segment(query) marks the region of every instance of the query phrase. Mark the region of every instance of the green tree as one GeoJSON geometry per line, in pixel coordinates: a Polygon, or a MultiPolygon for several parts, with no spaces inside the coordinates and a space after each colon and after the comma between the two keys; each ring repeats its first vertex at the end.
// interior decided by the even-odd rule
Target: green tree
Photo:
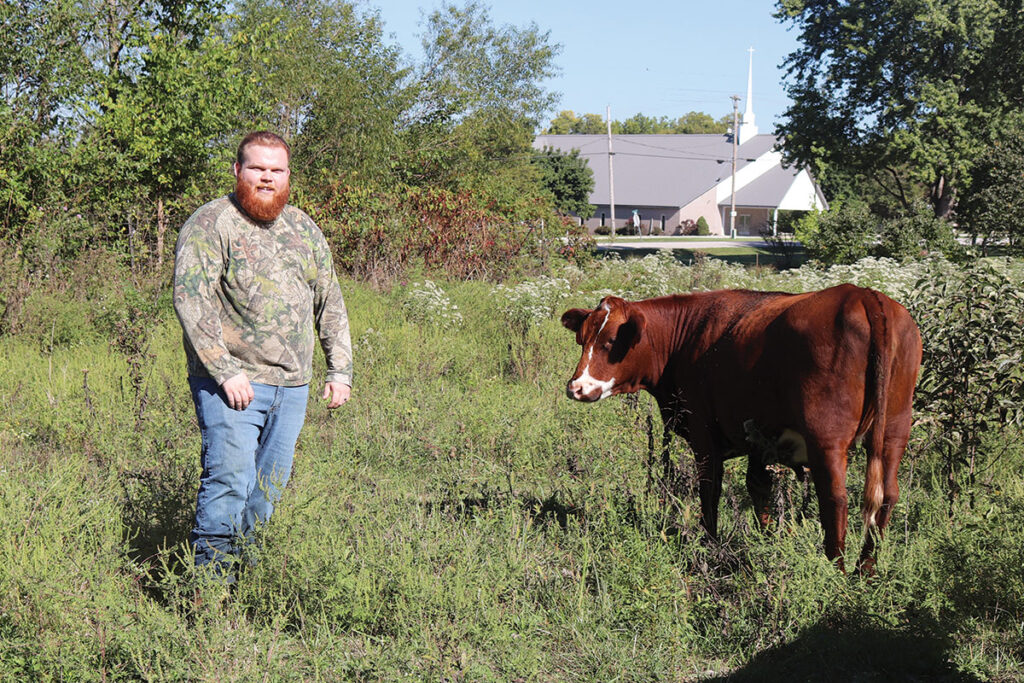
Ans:
{"type": "Polygon", "coordinates": [[[578,116],[571,110],[563,110],[555,118],[550,121],[548,129],[544,130],[545,134],[601,134],[606,132],[606,122],[602,116],[595,114],[585,114],[578,116]]]}
{"type": "Polygon", "coordinates": [[[502,112],[514,119],[527,119],[536,123],[555,103],[557,96],[542,87],[542,81],[558,73],[553,61],[562,48],[550,42],[550,32],[542,32],[535,23],[522,28],[509,25],[497,27],[492,24],[486,8],[476,2],[469,2],[463,7],[448,5],[432,12],[427,18],[423,40],[425,60],[417,72],[418,119],[433,120],[439,115],[455,119],[484,112],[502,112]]]}
{"type": "Polygon", "coordinates": [[[91,91],[94,83],[93,71],[85,48],[93,21],[85,8],[76,3],[47,0],[24,0],[0,4],[0,128],[0,240],[9,244],[20,242],[31,225],[46,227],[42,212],[48,206],[64,206],[63,187],[68,175],[67,154],[76,137],[80,107],[91,91]]]}
{"type": "Polygon", "coordinates": [[[613,132],[619,134],[652,134],[663,132],[664,126],[664,121],[663,121],[638,113],[620,122],[613,122],[613,132]]]}
{"type": "MultiPolygon", "coordinates": [[[[611,126],[613,134],[725,134],[731,123],[731,116],[724,116],[717,121],[707,114],[699,112],[690,112],[674,120],[664,116],[655,118],[638,113],[622,121],[613,120],[611,126]]],[[[604,118],[597,114],[585,114],[578,116],[571,110],[562,110],[558,116],[551,120],[544,134],[604,134],[607,130],[607,124],[604,118]]]]}
{"type": "Polygon", "coordinates": [[[353,3],[336,0],[301,0],[292,3],[281,0],[243,0],[237,7],[238,18],[232,29],[237,36],[260,40],[266,49],[246,54],[242,66],[245,75],[260,84],[259,98],[269,106],[266,125],[286,138],[293,147],[294,171],[316,185],[342,174],[358,178],[360,182],[387,184],[393,180],[391,172],[400,153],[399,126],[413,95],[404,85],[408,70],[400,66],[398,50],[385,44],[379,15],[359,12],[353,3]]]}
{"type": "Polygon", "coordinates": [[[593,173],[586,161],[579,154],[578,150],[563,152],[550,148],[544,150],[535,152],[533,158],[535,165],[539,167],[543,184],[553,196],[555,209],[564,214],[574,214],[584,219],[591,217],[595,210],[588,200],[594,186],[594,178],[593,173]]]}
{"type": "Polygon", "coordinates": [[[550,42],[550,35],[531,24],[523,28],[493,25],[485,8],[473,1],[462,7],[446,6],[429,14],[422,39],[426,60],[415,69],[412,87],[414,105],[407,114],[408,125],[403,132],[412,161],[409,181],[418,184],[434,184],[453,190],[469,189],[498,197],[511,208],[521,196],[537,196],[537,176],[530,163],[533,133],[542,117],[553,105],[557,96],[543,88],[543,81],[556,73],[553,61],[561,47],[550,42]]]}
{"type": "Polygon", "coordinates": [[[906,209],[920,196],[924,194],[938,217],[949,216],[960,191],[970,185],[972,163],[990,143],[1009,115],[1024,105],[1024,24],[1018,2],[1007,0],[904,0],[894,3],[823,0],[779,0],[776,17],[796,26],[802,46],[786,58],[787,90],[793,101],[776,133],[785,138],[787,160],[812,167],[819,163],[870,180],[906,209]]]}
{"type": "Polygon", "coordinates": [[[347,0],[240,0],[227,11],[227,0],[21,0],[0,6],[0,72],[4,75],[0,106],[0,239],[30,260],[54,270],[91,247],[111,248],[139,263],[143,253],[159,267],[176,224],[200,201],[227,188],[231,153],[241,133],[259,126],[278,130],[292,143],[298,201],[309,207],[341,191],[374,198],[384,188],[384,203],[417,195],[412,189],[427,189],[426,197],[459,197],[459,205],[532,226],[551,216],[553,196],[545,187],[531,150],[533,132],[556,98],[544,86],[559,48],[535,24],[520,28],[494,25],[481,4],[439,8],[428,17],[424,33],[426,59],[409,67],[397,48],[385,44],[379,14],[347,0]]]}
{"type": "Polygon", "coordinates": [[[1024,244],[1024,127],[1017,126],[1009,130],[986,151],[974,168],[972,190],[958,203],[957,214],[959,223],[973,235],[984,240],[1006,238],[1013,249],[1020,250],[1024,244]]]}
{"type": "MultiPolygon", "coordinates": [[[[126,217],[130,251],[136,254],[136,222],[147,223],[151,215],[155,224],[154,254],[157,267],[163,263],[168,222],[167,204],[186,192],[210,172],[216,146],[222,147],[257,110],[255,81],[244,76],[239,66],[246,41],[244,37],[226,38],[220,32],[226,15],[217,3],[200,1],[189,3],[171,2],[149,6],[147,12],[129,19],[120,54],[98,103],[99,109],[90,146],[81,150],[80,160],[95,179],[108,181],[93,185],[102,193],[108,184],[144,197],[152,203],[153,212],[126,217]]],[[[127,211],[127,196],[118,208],[127,211]]],[[[102,194],[93,196],[95,202],[104,202],[102,194]]]]}
{"type": "Polygon", "coordinates": [[[670,130],[665,132],[681,134],[725,134],[732,123],[732,115],[725,115],[716,120],[707,113],[691,111],[672,122],[670,130]]]}

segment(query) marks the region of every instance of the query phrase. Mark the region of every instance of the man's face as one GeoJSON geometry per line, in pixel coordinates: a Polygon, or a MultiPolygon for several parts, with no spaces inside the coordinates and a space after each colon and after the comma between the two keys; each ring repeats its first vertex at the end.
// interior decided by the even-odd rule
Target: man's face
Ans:
{"type": "Polygon", "coordinates": [[[244,211],[256,221],[265,223],[273,221],[280,214],[288,199],[290,174],[287,151],[282,147],[253,144],[244,148],[244,162],[240,165],[236,162],[233,167],[236,178],[236,197],[244,211]]]}

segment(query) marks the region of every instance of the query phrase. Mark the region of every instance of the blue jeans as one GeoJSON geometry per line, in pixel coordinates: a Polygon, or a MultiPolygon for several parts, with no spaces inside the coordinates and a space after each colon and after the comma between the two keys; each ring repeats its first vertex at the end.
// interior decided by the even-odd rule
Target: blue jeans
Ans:
{"type": "Polygon", "coordinates": [[[296,441],[303,425],[308,396],[308,386],[283,387],[252,383],[255,398],[244,411],[230,409],[215,380],[190,376],[189,381],[202,438],[202,472],[197,498],[195,524],[190,535],[197,567],[213,563],[219,574],[231,576],[243,546],[252,540],[255,527],[269,519],[290,475],[296,441]]]}

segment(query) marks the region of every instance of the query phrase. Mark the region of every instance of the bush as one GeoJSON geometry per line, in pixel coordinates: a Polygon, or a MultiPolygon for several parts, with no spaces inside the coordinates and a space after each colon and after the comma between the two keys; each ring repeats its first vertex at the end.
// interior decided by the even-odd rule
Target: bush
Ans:
{"type": "Polygon", "coordinates": [[[340,181],[320,193],[325,199],[309,210],[332,245],[336,266],[342,271],[377,284],[389,285],[402,274],[421,265],[455,279],[502,279],[516,272],[535,270],[561,249],[563,235],[583,230],[544,213],[529,221],[510,220],[496,207],[480,205],[481,199],[468,191],[454,192],[443,190],[406,187],[385,191],[350,185],[340,181]]]}
{"type": "Polygon", "coordinates": [[[915,258],[929,252],[944,254],[950,254],[958,247],[951,226],[947,221],[940,219],[926,206],[917,206],[913,211],[887,220],[883,222],[879,244],[875,250],[875,255],[899,259],[908,258],[915,258]]]}
{"type": "Polygon", "coordinates": [[[586,231],[586,229],[579,226],[567,226],[566,235],[558,240],[557,253],[568,263],[576,265],[583,265],[594,259],[596,254],[594,240],[586,231]]]}
{"type": "Polygon", "coordinates": [[[1002,139],[989,147],[976,162],[972,172],[971,191],[961,198],[956,207],[957,220],[960,226],[973,236],[982,238],[984,244],[990,240],[1007,239],[1010,248],[1019,253],[1024,237],[1024,184],[1020,181],[1024,173],[1024,132],[1018,127],[1003,131],[1002,139]]]}
{"type": "Polygon", "coordinates": [[[706,236],[710,235],[710,229],[706,219],[701,215],[696,222],[696,234],[700,236],[706,236]]]}
{"type": "Polygon", "coordinates": [[[951,254],[958,248],[950,224],[936,217],[928,207],[919,205],[904,213],[888,218],[882,218],[871,212],[866,204],[835,205],[825,213],[809,213],[793,222],[795,234],[806,246],[811,257],[827,264],[852,264],[866,257],[884,257],[896,259],[916,258],[928,253],[951,254]]]}
{"type": "Polygon", "coordinates": [[[851,264],[870,255],[872,242],[878,230],[878,219],[871,214],[867,206],[863,204],[835,206],[827,212],[817,215],[813,231],[803,237],[804,243],[811,257],[827,264],[851,264]]]}
{"type": "Polygon", "coordinates": [[[823,213],[822,211],[809,211],[807,212],[798,212],[801,214],[793,217],[789,225],[796,239],[805,245],[818,230],[818,224],[823,213]]]}
{"type": "Polygon", "coordinates": [[[923,363],[915,399],[919,413],[925,415],[943,454],[943,476],[951,509],[962,489],[973,500],[976,493],[976,473],[987,467],[985,441],[992,430],[1024,426],[1024,334],[1020,322],[1024,317],[1024,300],[1019,281],[1014,281],[1002,270],[982,260],[959,272],[951,272],[947,262],[940,262],[917,286],[908,301],[908,308],[919,324],[923,341],[923,363]]]}

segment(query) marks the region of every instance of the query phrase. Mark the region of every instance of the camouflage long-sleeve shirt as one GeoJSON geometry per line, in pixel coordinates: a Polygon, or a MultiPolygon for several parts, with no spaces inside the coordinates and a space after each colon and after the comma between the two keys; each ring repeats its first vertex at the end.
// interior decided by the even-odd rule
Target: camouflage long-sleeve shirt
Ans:
{"type": "Polygon", "coordinates": [[[312,219],[299,209],[287,205],[275,222],[265,226],[249,220],[229,195],[200,207],[184,225],[177,240],[174,283],[174,307],[182,325],[189,375],[212,377],[218,384],[243,371],[252,382],[281,386],[298,386],[311,382],[315,329],[327,361],[327,380],[352,384],[352,354],[347,313],[327,241],[312,219]]]}

